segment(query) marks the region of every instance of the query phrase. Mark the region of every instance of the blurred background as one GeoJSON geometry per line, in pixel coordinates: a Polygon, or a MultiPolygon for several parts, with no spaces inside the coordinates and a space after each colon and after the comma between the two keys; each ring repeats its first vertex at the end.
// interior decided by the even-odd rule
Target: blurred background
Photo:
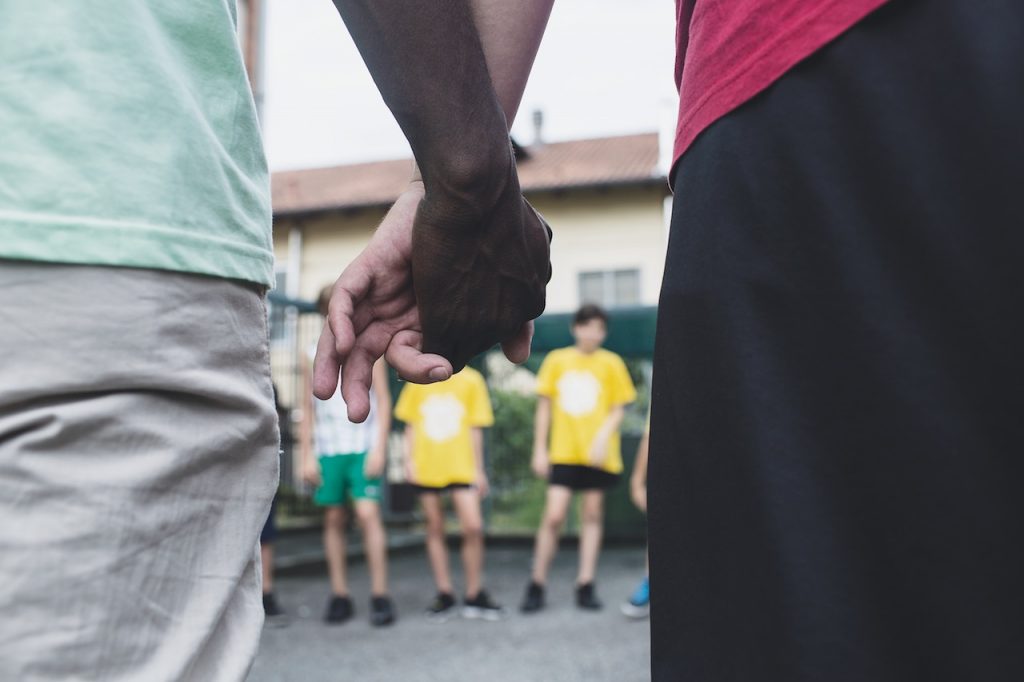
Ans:
{"type": "MultiPolygon", "coordinates": [[[[485,504],[487,534],[493,548],[488,573],[509,568],[509,592],[497,595],[513,607],[527,578],[530,544],[542,511],[545,485],[530,474],[534,406],[533,375],[548,350],[572,344],[568,319],[581,303],[599,303],[612,314],[606,347],[625,357],[641,397],[630,409],[623,427],[623,453],[628,474],[647,415],[656,306],[661,281],[671,200],[666,183],[677,102],[673,82],[674,0],[557,0],[513,130],[522,190],[555,230],[547,313],[538,321],[533,356],[525,368],[512,367],[498,352],[479,358],[475,365],[487,378],[497,423],[487,432],[486,457],[493,492],[485,504]]],[[[332,4],[327,0],[239,0],[240,37],[261,116],[272,177],[277,287],[271,295],[272,368],[283,418],[284,439],[278,512],[278,593],[297,618],[290,629],[267,633],[252,679],[349,679],[323,667],[338,662],[337,637],[319,622],[320,599],[326,595],[319,530],[322,517],[302,482],[292,433],[298,433],[305,358],[322,325],[314,300],[362,248],[410,176],[411,154],[332,4]],[[315,670],[288,660],[323,661],[315,670]],[[310,628],[296,640],[296,628],[310,628]]],[[[585,663],[602,642],[584,638],[577,659],[566,636],[556,648],[570,647],[562,657],[551,653],[551,638],[524,638],[516,652],[522,663],[523,646],[538,646],[534,669],[497,665],[491,672],[479,659],[469,679],[545,679],[640,680],[648,678],[646,627],[624,622],[614,608],[619,595],[607,591],[604,634],[611,648],[596,668],[585,663]]],[[[399,459],[401,437],[397,424],[389,445],[390,459],[383,508],[398,572],[423,581],[423,604],[431,592],[415,496],[404,482],[399,459]]],[[[643,572],[644,519],[629,502],[626,480],[608,495],[605,537],[611,548],[603,559],[599,581],[626,589],[643,572]],[[617,565],[622,575],[604,575],[617,565]]],[[[364,666],[361,679],[436,679],[422,667],[386,674],[364,666]]],[[[366,633],[359,649],[396,646],[366,633]]],[[[548,623],[555,633],[578,627],[556,620],[548,623]]],[[[561,552],[565,570],[571,572],[574,552],[561,552]]],[[[571,516],[566,531],[570,545],[578,522],[571,516]]],[[[395,398],[401,384],[392,376],[395,398]]]]}

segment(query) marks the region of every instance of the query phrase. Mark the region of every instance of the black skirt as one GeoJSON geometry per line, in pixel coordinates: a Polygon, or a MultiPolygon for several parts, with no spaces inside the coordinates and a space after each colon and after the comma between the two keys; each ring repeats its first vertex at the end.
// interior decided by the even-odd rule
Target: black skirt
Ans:
{"type": "Polygon", "coordinates": [[[704,132],[677,165],[676,194],[657,334],[649,479],[654,680],[665,681],[907,682],[1024,680],[1024,92],[1024,4],[1016,0],[898,0],[887,5],[704,132]]]}

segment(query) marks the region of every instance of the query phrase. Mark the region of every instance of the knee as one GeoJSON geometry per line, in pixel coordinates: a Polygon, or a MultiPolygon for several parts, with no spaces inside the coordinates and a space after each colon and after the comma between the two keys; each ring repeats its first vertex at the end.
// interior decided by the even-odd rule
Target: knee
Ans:
{"type": "Polygon", "coordinates": [[[428,519],[426,523],[426,532],[429,538],[443,538],[445,534],[444,524],[443,519],[428,519]]]}
{"type": "Polygon", "coordinates": [[[549,511],[546,512],[542,521],[543,526],[550,531],[558,533],[565,521],[565,512],[559,512],[549,511]]]}
{"type": "Polygon", "coordinates": [[[344,532],[344,515],[343,510],[339,507],[331,507],[326,510],[324,520],[325,529],[335,532],[344,532]]]}
{"type": "Polygon", "coordinates": [[[600,525],[603,521],[603,509],[599,508],[593,508],[591,509],[583,509],[581,512],[581,522],[590,525],[600,525]]]}
{"type": "Polygon", "coordinates": [[[381,521],[379,507],[374,504],[368,504],[364,505],[359,505],[356,510],[357,520],[363,530],[371,529],[379,525],[381,521]]]}
{"type": "Polygon", "coordinates": [[[483,529],[482,524],[478,521],[474,521],[462,525],[462,535],[465,542],[480,542],[483,538],[483,529]]]}

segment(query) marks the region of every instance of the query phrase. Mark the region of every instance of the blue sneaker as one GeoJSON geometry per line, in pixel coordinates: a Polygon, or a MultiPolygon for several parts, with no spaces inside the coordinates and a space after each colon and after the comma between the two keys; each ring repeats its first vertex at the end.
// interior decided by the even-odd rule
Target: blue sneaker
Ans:
{"type": "Polygon", "coordinates": [[[622,605],[621,609],[624,615],[630,618],[637,619],[642,619],[648,617],[650,606],[650,597],[649,578],[645,577],[637,587],[629,600],[622,605]]]}

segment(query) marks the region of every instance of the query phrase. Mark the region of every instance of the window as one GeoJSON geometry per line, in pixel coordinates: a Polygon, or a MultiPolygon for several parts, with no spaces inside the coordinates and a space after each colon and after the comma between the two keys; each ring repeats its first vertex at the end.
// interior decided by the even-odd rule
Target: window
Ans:
{"type": "Polygon", "coordinates": [[[635,268],[615,270],[580,272],[579,277],[579,304],[593,303],[609,308],[635,306],[640,305],[640,270],[635,268]]]}

